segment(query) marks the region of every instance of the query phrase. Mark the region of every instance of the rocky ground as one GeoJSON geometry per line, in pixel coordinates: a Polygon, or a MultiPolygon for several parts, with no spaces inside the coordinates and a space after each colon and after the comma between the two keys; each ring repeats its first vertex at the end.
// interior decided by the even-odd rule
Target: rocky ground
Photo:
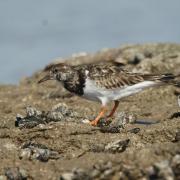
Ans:
{"type": "MultiPolygon", "coordinates": [[[[66,180],[75,179],[80,179],[84,180],[89,179],[167,179],[167,180],[180,179],[180,108],[177,101],[180,92],[180,88],[174,87],[163,87],[156,89],[150,89],[131,97],[122,100],[115,117],[110,125],[106,124],[102,121],[99,127],[93,127],[83,122],[88,119],[93,119],[99,111],[100,105],[71,95],[55,82],[47,82],[38,86],[37,82],[43,74],[40,70],[29,78],[22,79],[19,85],[0,85],[0,180],[9,179],[62,179],[66,180]]],[[[69,63],[76,64],[110,60],[124,63],[126,68],[134,72],[155,73],[180,73],[180,45],[172,44],[148,44],[146,45],[128,45],[115,49],[105,49],[95,54],[80,53],[66,59],[69,63]]],[[[111,108],[112,104],[108,106],[111,108]]]]}

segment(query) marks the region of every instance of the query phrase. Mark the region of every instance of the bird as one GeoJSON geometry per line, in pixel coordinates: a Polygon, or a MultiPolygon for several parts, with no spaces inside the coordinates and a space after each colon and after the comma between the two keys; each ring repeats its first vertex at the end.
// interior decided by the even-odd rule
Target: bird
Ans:
{"type": "Polygon", "coordinates": [[[107,119],[113,116],[117,109],[120,101],[120,99],[133,95],[151,87],[155,87],[168,85],[172,85],[180,87],[180,82],[176,80],[180,75],[180,74],[176,75],[170,73],[164,74],[154,74],[134,73],[125,69],[122,65],[122,63],[114,62],[98,62],[90,64],[72,65],[65,63],[50,64],[43,69],[47,73],[43,78],[38,81],[39,84],[48,80],[56,80],[62,84],[66,90],[72,93],[81,97],[92,101],[96,101],[101,103],[101,109],[99,113],[95,119],[89,122],[91,125],[96,126],[98,125],[100,119],[106,115],[107,111],[107,104],[110,102],[114,102],[114,106],[110,112],[106,117],[107,119]]]}

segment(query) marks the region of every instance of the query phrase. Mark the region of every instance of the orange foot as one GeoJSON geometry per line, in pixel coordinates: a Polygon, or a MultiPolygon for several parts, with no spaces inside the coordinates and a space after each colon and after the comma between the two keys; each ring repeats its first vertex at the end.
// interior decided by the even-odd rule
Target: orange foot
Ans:
{"type": "Polygon", "coordinates": [[[101,107],[101,110],[99,114],[96,118],[96,119],[90,122],[91,125],[93,126],[97,126],[98,123],[101,118],[102,117],[103,117],[106,111],[106,107],[101,107]]]}
{"type": "Polygon", "coordinates": [[[89,123],[93,126],[97,126],[97,124],[98,122],[94,120],[89,123]]]}

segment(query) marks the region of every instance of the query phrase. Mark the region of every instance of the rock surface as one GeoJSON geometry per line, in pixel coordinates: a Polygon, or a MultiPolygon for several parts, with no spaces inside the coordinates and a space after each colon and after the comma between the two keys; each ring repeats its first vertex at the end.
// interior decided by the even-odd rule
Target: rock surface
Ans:
{"type": "MultiPolygon", "coordinates": [[[[0,167],[0,179],[12,178],[17,179],[63,179],[67,180],[76,179],[124,179],[180,179],[180,142],[179,138],[180,128],[180,108],[178,104],[178,97],[180,94],[180,89],[175,87],[161,87],[157,89],[150,89],[128,98],[122,100],[118,109],[116,118],[112,119],[112,123],[103,125],[103,127],[93,127],[88,124],[83,123],[84,120],[89,120],[94,118],[99,110],[100,105],[71,95],[55,82],[51,81],[40,85],[36,84],[43,74],[40,70],[31,77],[21,80],[20,85],[0,85],[0,156],[1,160],[0,167]]],[[[100,51],[95,54],[88,54],[84,53],[78,54],[63,60],[73,64],[90,63],[98,61],[106,61],[110,60],[124,63],[126,68],[134,72],[155,73],[180,73],[180,45],[174,44],[148,44],[144,45],[128,45],[113,49],[108,49],[100,51]]],[[[109,109],[112,108],[110,103],[109,109]]]]}

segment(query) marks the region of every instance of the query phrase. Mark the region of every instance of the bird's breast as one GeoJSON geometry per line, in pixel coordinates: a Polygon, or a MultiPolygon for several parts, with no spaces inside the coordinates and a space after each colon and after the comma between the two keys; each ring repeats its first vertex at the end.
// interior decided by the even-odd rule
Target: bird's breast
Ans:
{"type": "Polygon", "coordinates": [[[83,95],[84,98],[94,101],[101,101],[101,98],[105,97],[104,96],[102,89],[97,86],[94,81],[89,79],[88,77],[85,82],[85,87],[84,85],[83,92],[84,92],[83,95]]]}

